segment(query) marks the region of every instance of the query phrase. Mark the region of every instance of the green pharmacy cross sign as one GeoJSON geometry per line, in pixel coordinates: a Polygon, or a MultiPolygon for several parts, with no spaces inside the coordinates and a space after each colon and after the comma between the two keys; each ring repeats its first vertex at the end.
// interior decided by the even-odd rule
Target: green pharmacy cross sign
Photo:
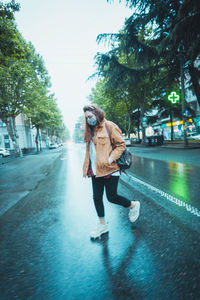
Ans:
{"type": "Polygon", "coordinates": [[[173,93],[172,91],[170,95],[168,95],[168,100],[172,102],[174,104],[178,101],[180,100],[180,96],[175,92],[173,90],[173,93]]]}

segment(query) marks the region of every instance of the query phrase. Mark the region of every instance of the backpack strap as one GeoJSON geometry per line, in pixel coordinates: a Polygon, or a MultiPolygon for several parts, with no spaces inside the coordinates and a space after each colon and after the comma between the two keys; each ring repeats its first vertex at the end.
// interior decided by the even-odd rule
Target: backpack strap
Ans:
{"type": "Polygon", "coordinates": [[[106,121],[105,123],[105,127],[109,136],[110,142],[113,147],[111,140],[111,135],[106,121]]]}

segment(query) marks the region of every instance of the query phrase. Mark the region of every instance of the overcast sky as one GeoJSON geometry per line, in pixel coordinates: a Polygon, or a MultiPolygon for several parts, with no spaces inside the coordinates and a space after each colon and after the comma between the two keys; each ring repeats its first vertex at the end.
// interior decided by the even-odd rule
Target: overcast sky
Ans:
{"type": "Polygon", "coordinates": [[[38,53],[42,56],[51,79],[52,86],[51,90],[55,93],[58,105],[62,112],[64,119],[66,125],[72,134],[75,122],[82,113],[82,108],[86,102],[91,90],[95,83],[94,81],[87,81],[87,78],[95,72],[94,61],[95,53],[104,51],[103,46],[96,43],[97,34],[118,32],[123,26],[125,19],[131,15],[131,11],[122,4],[118,4],[117,0],[113,3],[109,3],[105,0],[17,0],[21,6],[20,12],[15,13],[16,22],[19,30],[27,41],[31,41],[38,53]]]}

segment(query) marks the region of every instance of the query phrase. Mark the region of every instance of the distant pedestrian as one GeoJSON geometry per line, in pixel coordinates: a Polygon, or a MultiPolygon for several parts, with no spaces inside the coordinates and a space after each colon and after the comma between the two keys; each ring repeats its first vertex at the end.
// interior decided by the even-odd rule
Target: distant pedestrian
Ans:
{"type": "Polygon", "coordinates": [[[135,222],[139,216],[140,206],[140,201],[131,201],[117,194],[117,189],[120,173],[120,169],[116,161],[122,154],[126,146],[120,129],[115,123],[108,121],[104,118],[105,114],[97,105],[88,105],[83,108],[85,116],[85,123],[84,140],[86,143],[86,152],[83,167],[83,177],[87,176],[92,178],[93,198],[97,214],[99,218],[99,223],[96,229],[90,233],[90,238],[96,238],[109,231],[106,223],[103,199],[104,186],[106,191],[106,195],[109,202],[114,203],[129,208],[129,218],[131,222],[135,222]],[[107,129],[107,127],[110,132],[110,139],[107,129]],[[111,137],[112,145],[110,141],[111,137]],[[107,126],[106,129],[105,122],[107,126]]]}

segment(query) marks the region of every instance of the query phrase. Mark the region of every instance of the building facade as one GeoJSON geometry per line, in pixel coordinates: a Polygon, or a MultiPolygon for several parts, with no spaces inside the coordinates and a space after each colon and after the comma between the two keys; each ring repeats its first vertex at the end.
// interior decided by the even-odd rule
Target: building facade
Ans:
{"type": "MultiPolygon", "coordinates": [[[[31,126],[26,123],[26,116],[22,114],[20,114],[15,119],[19,145],[22,150],[26,151],[30,151],[36,149],[36,145],[35,141],[36,135],[36,130],[35,128],[31,128],[31,126]]],[[[0,148],[5,148],[9,150],[14,150],[13,144],[11,139],[8,133],[5,123],[3,123],[0,119],[0,148]]],[[[41,139],[42,147],[43,148],[48,146],[46,141],[43,137],[43,139],[41,139]]]]}

